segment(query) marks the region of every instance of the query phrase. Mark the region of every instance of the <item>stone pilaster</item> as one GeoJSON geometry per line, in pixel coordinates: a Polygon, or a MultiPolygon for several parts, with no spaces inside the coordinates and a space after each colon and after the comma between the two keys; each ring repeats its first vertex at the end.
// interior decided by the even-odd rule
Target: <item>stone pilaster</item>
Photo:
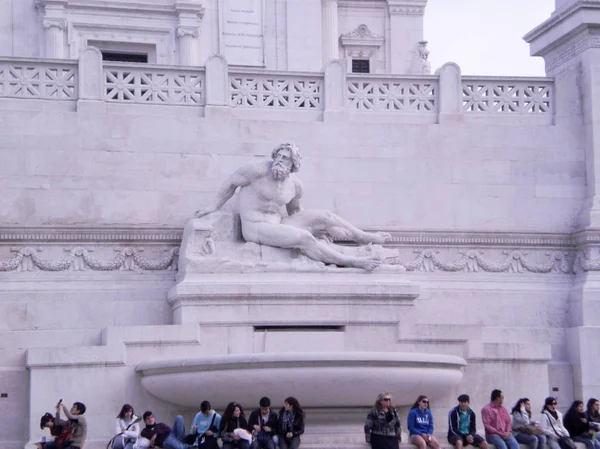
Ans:
{"type": "Polygon", "coordinates": [[[46,57],[53,59],[63,59],[66,55],[66,40],[67,20],[64,18],[49,17],[43,19],[43,25],[45,29],[45,39],[46,57]]]}
{"type": "Polygon", "coordinates": [[[195,27],[183,27],[181,26],[177,28],[177,36],[179,39],[179,61],[180,65],[189,66],[199,65],[200,54],[199,47],[199,43],[198,39],[200,34],[199,29],[195,27]]]}
{"type": "Polygon", "coordinates": [[[338,26],[338,0],[322,0],[322,25],[323,47],[323,63],[326,64],[331,60],[335,60],[339,58],[339,45],[338,41],[339,37],[338,26]]]}
{"type": "Polygon", "coordinates": [[[388,46],[389,72],[396,74],[408,74],[414,56],[415,45],[424,40],[423,31],[423,21],[427,0],[387,0],[389,28],[389,36],[386,36],[388,41],[386,44],[388,46]]]}
{"type": "Polygon", "coordinates": [[[179,43],[178,44],[179,64],[185,66],[196,66],[201,65],[202,61],[201,57],[200,34],[200,23],[204,15],[205,9],[201,4],[190,2],[183,2],[175,1],[175,7],[178,17],[178,26],[176,32],[179,43]]]}
{"type": "Polygon", "coordinates": [[[581,202],[577,226],[580,231],[577,244],[578,250],[574,270],[577,275],[567,304],[570,327],[567,331],[568,351],[573,370],[575,398],[587,398],[595,394],[600,386],[600,362],[595,361],[593,342],[600,340],[600,264],[598,257],[600,250],[600,149],[600,1],[584,0],[556,0],[556,10],[548,20],[526,35],[525,39],[530,45],[531,55],[544,57],[547,75],[555,78],[556,123],[569,126],[575,138],[570,142],[564,142],[575,155],[582,155],[586,163],[586,196],[581,202]]]}

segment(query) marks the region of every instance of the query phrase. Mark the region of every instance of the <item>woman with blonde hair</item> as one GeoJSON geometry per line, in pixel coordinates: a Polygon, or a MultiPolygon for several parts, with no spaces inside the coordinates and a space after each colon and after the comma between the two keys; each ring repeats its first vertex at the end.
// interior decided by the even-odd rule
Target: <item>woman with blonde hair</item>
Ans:
{"type": "Polygon", "coordinates": [[[367,416],[364,427],[366,442],[370,444],[372,449],[398,449],[401,438],[402,428],[401,423],[396,410],[392,403],[392,398],[390,394],[386,392],[378,395],[371,411],[367,416]]]}

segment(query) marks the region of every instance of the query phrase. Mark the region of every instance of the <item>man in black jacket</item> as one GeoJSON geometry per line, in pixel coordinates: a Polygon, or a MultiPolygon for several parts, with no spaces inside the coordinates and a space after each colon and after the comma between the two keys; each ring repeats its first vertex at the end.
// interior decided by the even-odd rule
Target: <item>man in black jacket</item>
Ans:
{"type": "Polygon", "coordinates": [[[476,433],[476,415],[469,407],[470,400],[469,396],[465,394],[461,394],[458,398],[459,405],[452,409],[449,413],[449,420],[448,441],[458,449],[463,449],[466,445],[470,444],[481,449],[488,449],[488,445],[485,439],[476,433]]]}
{"type": "Polygon", "coordinates": [[[259,402],[260,407],[254,410],[250,415],[248,423],[248,429],[252,432],[255,437],[251,445],[251,449],[275,449],[276,443],[273,438],[277,434],[278,418],[276,413],[270,409],[270,399],[267,397],[262,397],[259,402]]]}
{"type": "Polygon", "coordinates": [[[150,448],[159,447],[165,449],[190,449],[191,446],[182,442],[182,441],[185,436],[185,430],[183,418],[182,416],[176,416],[173,429],[163,423],[157,423],[152,412],[147,410],[143,415],[143,419],[146,426],[141,431],[140,436],[150,441],[150,448]]]}

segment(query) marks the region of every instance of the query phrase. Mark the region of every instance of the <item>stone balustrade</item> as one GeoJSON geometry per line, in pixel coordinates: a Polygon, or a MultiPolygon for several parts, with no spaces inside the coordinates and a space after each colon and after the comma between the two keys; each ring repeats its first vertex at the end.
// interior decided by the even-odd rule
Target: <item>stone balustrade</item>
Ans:
{"type": "Polygon", "coordinates": [[[205,67],[189,68],[129,63],[102,63],[100,51],[87,47],[79,61],[36,59],[0,58],[0,98],[38,99],[64,101],[93,100],[113,103],[173,105],[245,109],[304,111],[319,112],[318,118],[327,120],[329,116],[338,114],[384,117],[416,116],[429,117],[430,123],[438,123],[447,117],[490,116],[547,117],[547,124],[552,124],[555,112],[554,97],[554,78],[463,77],[458,66],[452,63],[445,64],[432,76],[412,76],[361,74],[347,74],[343,61],[329,61],[323,73],[288,72],[230,68],[220,55],[209,58],[205,67]]]}
{"type": "Polygon", "coordinates": [[[0,97],[27,98],[54,100],[77,100],[78,96],[77,74],[78,62],[73,61],[42,59],[0,58],[0,97]]]}

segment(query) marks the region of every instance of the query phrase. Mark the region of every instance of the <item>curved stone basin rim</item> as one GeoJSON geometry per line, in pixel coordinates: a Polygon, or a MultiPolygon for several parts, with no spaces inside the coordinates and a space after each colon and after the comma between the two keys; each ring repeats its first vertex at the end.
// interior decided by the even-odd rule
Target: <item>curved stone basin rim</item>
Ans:
{"type": "Polygon", "coordinates": [[[467,365],[466,361],[460,357],[451,355],[420,353],[372,352],[326,352],[320,353],[261,353],[225,355],[160,360],[141,362],[136,366],[136,371],[146,375],[196,371],[219,371],[225,369],[249,369],[302,366],[322,366],[325,362],[329,366],[353,366],[357,364],[361,366],[390,366],[421,367],[425,366],[443,368],[453,368],[457,369],[467,365]]]}
{"type": "Polygon", "coordinates": [[[208,399],[215,409],[222,410],[228,402],[237,401],[248,407],[255,405],[262,396],[269,396],[273,403],[281,403],[286,396],[296,396],[304,407],[367,407],[372,405],[376,395],[384,390],[390,391],[394,397],[395,404],[399,406],[411,404],[420,393],[435,398],[442,397],[460,383],[466,363],[461,357],[436,354],[341,352],[331,353],[267,353],[173,359],[140,363],[135,369],[142,374],[142,384],[149,393],[167,402],[196,409],[202,400],[208,399]]]}

